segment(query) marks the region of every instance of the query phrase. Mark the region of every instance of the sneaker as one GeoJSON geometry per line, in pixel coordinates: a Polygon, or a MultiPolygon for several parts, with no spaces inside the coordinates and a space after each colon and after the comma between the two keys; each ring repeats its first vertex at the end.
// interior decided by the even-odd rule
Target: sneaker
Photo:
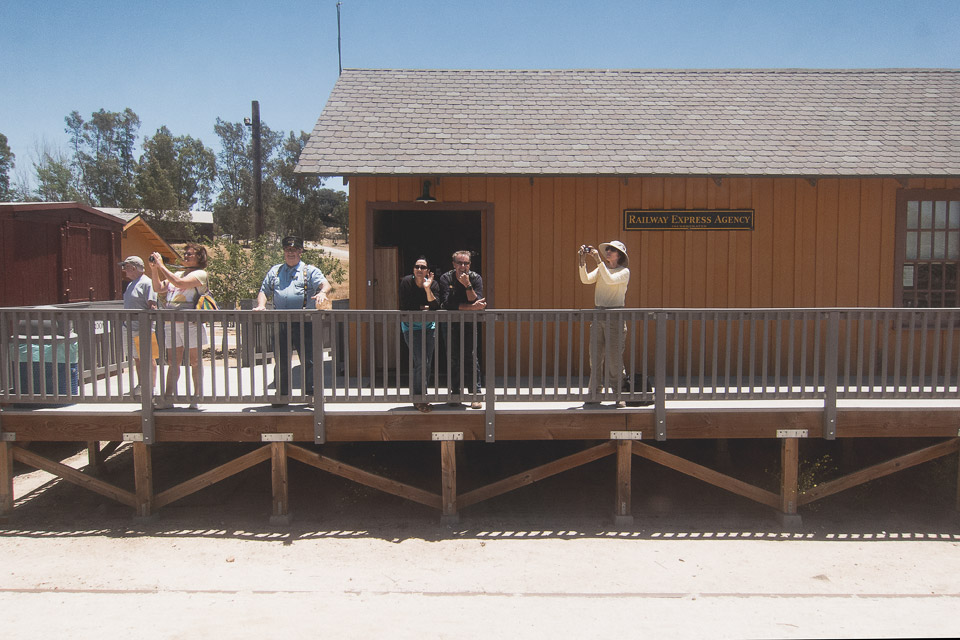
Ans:
{"type": "Polygon", "coordinates": [[[199,404],[196,402],[191,402],[188,408],[192,410],[199,410],[199,404]]]}
{"type": "Polygon", "coordinates": [[[474,401],[476,402],[471,402],[470,407],[472,409],[482,409],[482,403],[480,402],[474,401]]]}
{"type": "Polygon", "coordinates": [[[139,396],[141,393],[141,385],[137,384],[139,385],[134,386],[131,392],[133,396],[139,396]]]}
{"type": "Polygon", "coordinates": [[[153,408],[156,410],[160,410],[172,408],[173,404],[171,400],[167,398],[159,397],[153,399],[153,408]]]}
{"type": "Polygon", "coordinates": [[[619,408],[626,408],[627,404],[625,400],[621,400],[616,402],[616,407],[619,408]]]}

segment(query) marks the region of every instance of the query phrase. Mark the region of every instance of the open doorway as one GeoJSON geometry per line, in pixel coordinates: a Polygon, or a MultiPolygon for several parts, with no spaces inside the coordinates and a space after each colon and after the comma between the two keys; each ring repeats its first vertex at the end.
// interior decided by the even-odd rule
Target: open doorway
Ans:
{"type": "Polygon", "coordinates": [[[373,243],[375,248],[396,247],[397,274],[382,273],[378,271],[389,271],[388,261],[377,261],[375,279],[386,286],[398,286],[400,278],[412,272],[412,266],[417,257],[424,255],[437,277],[452,268],[451,256],[454,251],[464,249],[473,251],[473,268],[484,276],[482,215],[480,211],[458,210],[454,211],[446,210],[431,211],[417,210],[382,210],[374,212],[373,227],[373,243]]]}
{"type": "MultiPolygon", "coordinates": [[[[480,273],[486,286],[492,281],[492,267],[484,259],[484,251],[490,243],[484,232],[492,227],[488,209],[482,206],[477,208],[441,209],[408,209],[392,208],[372,209],[369,220],[372,228],[368,266],[370,291],[368,297],[369,309],[398,309],[399,280],[412,272],[412,266],[417,258],[423,255],[437,278],[452,268],[452,253],[458,250],[472,251],[473,269],[480,273]],[[488,265],[491,271],[489,278],[486,272],[488,265]]],[[[386,353],[394,353],[398,345],[401,353],[400,363],[407,362],[406,346],[398,331],[386,334],[386,343],[378,346],[386,353]]],[[[408,372],[402,367],[397,374],[401,383],[406,385],[408,372]]],[[[435,356],[442,362],[445,352],[442,341],[435,356]]],[[[375,341],[379,343],[384,339],[376,335],[375,341]]]]}

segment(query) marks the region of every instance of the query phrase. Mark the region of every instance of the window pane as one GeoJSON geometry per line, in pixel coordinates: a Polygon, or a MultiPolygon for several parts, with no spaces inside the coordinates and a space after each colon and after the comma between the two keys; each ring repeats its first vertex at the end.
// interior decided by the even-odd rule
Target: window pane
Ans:
{"type": "Polygon", "coordinates": [[[930,276],[929,289],[933,291],[940,291],[943,287],[943,267],[942,263],[936,263],[931,265],[930,266],[930,276]]]}
{"type": "Polygon", "coordinates": [[[932,228],[933,218],[933,201],[923,201],[921,204],[920,227],[924,229],[928,229],[932,228]]]}
{"type": "Polygon", "coordinates": [[[916,229],[918,226],[919,201],[907,201],[907,229],[916,229]]]}
{"type": "Polygon", "coordinates": [[[930,277],[930,264],[918,264],[916,267],[916,286],[918,289],[925,290],[929,289],[930,277]]]}
{"type": "Polygon", "coordinates": [[[951,201],[949,204],[949,227],[952,229],[960,228],[960,201],[951,201]]]}
{"type": "Polygon", "coordinates": [[[915,265],[904,265],[903,270],[903,289],[911,289],[914,287],[915,279],[915,265]]]}
{"type": "Polygon", "coordinates": [[[947,259],[956,260],[960,259],[960,231],[950,231],[948,234],[948,252],[947,259]]]}
{"type": "Polygon", "coordinates": [[[933,232],[934,240],[933,258],[938,259],[944,259],[946,251],[946,234],[941,231],[933,232]]]}
{"type": "Polygon", "coordinates": [[[906,257],[910,260],[915,260],[917,257],[917,238],[918,234],[915,230],[907,233],[906,244],[906,257]]]}
{"type": "Polygon", "coordinates": [[[943,201],[937,201],[935,204],[935,228],[942,229],[946,227],[947,215],[947,202],[943,201]]]}
{"type": "Polygon", "coordinates": [[[925,259],[927,260],[931,258],[932,246],[932,232],[928,231],[922,231],[920,234],[920,250],[919,255],[920,259],[925,259]]]}

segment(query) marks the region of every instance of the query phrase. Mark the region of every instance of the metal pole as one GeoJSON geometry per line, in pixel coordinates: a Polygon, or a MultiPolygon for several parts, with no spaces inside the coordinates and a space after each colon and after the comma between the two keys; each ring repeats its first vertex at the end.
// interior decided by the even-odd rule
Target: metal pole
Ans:
{"type": "Polygon", "coordinates": [[[259,238],[264,235],[264,218],[262,194],[261,137],[261,127],[259,102],[255,100],[252,103],[252,135],[253,157],[254,189],[255,231],[255,237],[259,238]]]}
{"type": "Polygon", "coordinates": [[[342,75],[342,62],[341,39],[341,31],[340,10],[341,2],[337,2],[336,6],[337,10],[337,17],[338,39],[338,58],[339,74],[342,75]]]}

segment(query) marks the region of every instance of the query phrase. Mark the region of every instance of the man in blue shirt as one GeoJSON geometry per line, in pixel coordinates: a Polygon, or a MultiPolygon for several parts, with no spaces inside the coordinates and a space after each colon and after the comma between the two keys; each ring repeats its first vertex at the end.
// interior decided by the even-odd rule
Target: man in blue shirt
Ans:
{"type": "MultiPolygon", "coordinates": [[[[331,285],[318,267],[302,263],[303,240],[295,236],[283,237],[284,263],[271,267],[264,279],[257,297],[257,305],[253,310],[264,310],[268,297],[272,297],[276,310],[300,310],[308,308],[308,301],[312,301],[312,308],[318,308],[327,300],[331,285]]],[[[306,393],[311,396],[314,390],[313,373],[313,353],[312,322],[303,323],[303,339],[301,340],[299,321],[291,320],[289,327],[290,345],[297,350],[302,366],[306,393]]],[[[289,396],[290,354],[287,344],[288,322],[281,322],[276,340],[277,354],[274,379],[276,383],[278,396],[289,396]]],[[[273,407],[282,407],[290,401],[287,397],[284,402],[273,403],[273,407]]]]}

